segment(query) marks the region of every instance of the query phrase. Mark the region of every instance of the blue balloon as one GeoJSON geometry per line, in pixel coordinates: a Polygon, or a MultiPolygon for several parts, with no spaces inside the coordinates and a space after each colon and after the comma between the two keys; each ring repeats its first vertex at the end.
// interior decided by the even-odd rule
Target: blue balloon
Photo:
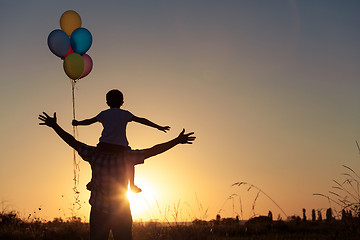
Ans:
{"type": "Polygon", "coordinates": [[[48,46],[52,53],[59,57],[64,57],[68,53],[70,46],[70,39],[67,34],[63,31],[58,29],[54,30],[49,34],[47,41],[48,45],[48,46]]]}
{"type": "Polygon", "coordinates": [[[92,36],[90,32],[87,29],[83,28],[78,28],[72,32],[70,39],[71,45],[71,46],[74,52],[78,53],[78,54],[82,55],[88,51],[92,43],[92,36]]]}

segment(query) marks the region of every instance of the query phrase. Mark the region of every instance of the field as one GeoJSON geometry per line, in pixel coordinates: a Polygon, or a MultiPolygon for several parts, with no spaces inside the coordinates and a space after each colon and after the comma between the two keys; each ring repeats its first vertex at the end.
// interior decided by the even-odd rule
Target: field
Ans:
{"type": "MultiPolygon", "coordinates": [[[[252,205],[253,217],[246,221],[240,221],[238,216],[234,218],[221,218],[218,213],[215,220],[206,221],[201,219],[196,219],[191,222],[169,222],[165,215],[164,222],[133,222],[133,240],[208,240],[243,239],[247,240],[254,239],[272,239],[276,240],[287,239],[316,239],[320,240],[335,239],[356,240],[360,239],[360,176],[348,166],[343,167],[348,171],[343,174],[346,178],[341,181],[334,181],[335,185],[329,193],[331,195],[321,194],[313,194],[318,196],[327,198],[330,202],[336,205],[340,210],[328,208],[323,219],[322,214],[324,209],[312,209],[311,214],[311,220],[306,218],[306,210],[303,208],[303,217],[291,216],[284,220],[279,217],[274,221],[270,210],[268,216],[259,216],[255,212],[256,201],[260,194],[268,198],[282,211],[281,207],[268,195],[261,189],[251,184],[244,182],[233,183],[233,186],[242,187],[246,186],[247,191],[254,189],[257,193],[252,205]]],[[[3,208],[0,212],[0,240],[58,240],[62,239],[71,240],[89,240],[89,223],[85,222],[75,214],[65,220],[61,218],[56,218],[51,221],[46,221],[36,217],[23,219],[14,211],[7,211],[3,208]]],[[[240,195],[233,194],[226,200],[230,200],[240,195]]],[[[178,214],[178,208],[175,208],[174,217],[178,214]]],[[[200,212],[204,212],[200,204],[200,212]]],[[[110,233],[109,239],[113,239],[110,233]]]]}
{"type": "MultiPolygon", "coordinates": [[[[133,226],[133,232],[134,240],[176,240],[180,239],[209,240],[238,239],[351,239],[360,239],[360,219],[356,217],[350,219],[338,220],[333,219],[329,221],[305,221],[299,218],[293,218],[286,221],[272,221],[267,217],[258,217],[245,222],[236,221],[236,219],[221,219],[209,221],[203,221],[199,220],[188,223],[134,222],[133,226]]],[[[61,218],[57,218],[52,221],[42,222],[38,220],[26,221],[22,220],[13,212],[1,214],[0,229],[0,240],[7,240],[17,239],[22,240],[40,240],[55,239],[84,240],[89,239],[89,224],[81,221],[81,219],[74,217],[65,221],[61,218]]],[[[111,234],[109,239],[112,239],[111,234]]]]}

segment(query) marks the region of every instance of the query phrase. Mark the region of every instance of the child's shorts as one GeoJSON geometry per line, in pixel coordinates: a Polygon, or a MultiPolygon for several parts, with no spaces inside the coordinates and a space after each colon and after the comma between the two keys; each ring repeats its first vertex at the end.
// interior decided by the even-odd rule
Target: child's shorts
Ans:
{"type": "Polygon", "coordinates": [[[132,149],[128,146],[125,146],[113,144],[101,142],[100,141],[97,145],[97,149],[104,152],[120,152],[125,150],[129,150],[132,149]]]}

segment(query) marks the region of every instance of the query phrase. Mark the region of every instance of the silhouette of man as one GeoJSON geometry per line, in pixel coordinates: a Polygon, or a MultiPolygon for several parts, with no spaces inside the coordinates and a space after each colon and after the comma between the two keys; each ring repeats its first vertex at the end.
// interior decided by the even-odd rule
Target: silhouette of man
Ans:
{"type": "Polygon", "coordinates": [[[109,152],[99,151],[96,147],[90,146],[78,141],[71,135],[62,129],[57,123],[56,113],[51,117],[43,111],[43,115],[39,115],[40,125],[45,125],[52,128],[62,140],[66,142],[71,147],[76,150],[81,157],[91,165],[93,189],[92,189],[89,201],[91,206],[90,219],[90,240],[108,239],[109,233],[111,229],[115,240],[119,239],[124,240],[132,240],[132,219],[129,202],[126,196],[128,181],[126,171],[126,167],[129,162],[134,165],[144,163],[144,160],[164,152],[179,144],[191,144],[195,139],[192,132],[186,134],[184,129],[177,137],[167,142],[159,144],[147,149],[139,150],[128,150],[120,152],[109,152]]]}

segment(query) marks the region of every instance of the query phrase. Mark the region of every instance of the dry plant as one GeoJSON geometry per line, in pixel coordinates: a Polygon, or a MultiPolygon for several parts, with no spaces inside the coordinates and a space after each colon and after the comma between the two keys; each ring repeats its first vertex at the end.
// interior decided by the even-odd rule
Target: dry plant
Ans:
{"type": "MultiPolygon", "coordinates": [[[[247,186],[248,187],[247,190],[248,192],[253,189],[257,190],[257,192],[252,204],[251,208],[252,216],[250,216],[250,218],[256,216],[255,209],[256,203],[260,195],[261,194],[265,195],[268,199],[274,203],[285,216],[285,217],[289,217],[288,216],[282,208],[266,193],[263,190],[256,186],[252,184],[245,182],[237,182],[231,185],[233,186],[231,187],[235,186],[239,187],[243,186],[247,186]]],[[[238,197],[239,198],[240,214],[237,213],[238,216],[239,214],[242,220],[243,218],[243,210],[241,196],[237,194],[232,194],[226,199],[223,205],[219,211],[218,214],[223,210],[223,208],[227,201],[232,200],[233,212],[234,215],[235,211],[235,206],[234,202],[236,197],[238,197]]]]}
{"type": "Polygon", "coordinates": [[[235,214],[240,217],[241,220],[243,220],[243,209],[242,205],[241,196],[237,194],[231,194],[224,202],[219,210],[217,214],[220,215],[221,212],[224,211],[224,207],[226,203],[230,200],[232,201],[232,204],[233,218],[235,214]],[[235,202],[236,196],[239,200],[240,213],[236,212],[235,209],[235,202]]]}
{"type": "Polygon", "coordinates": [[[329,194],[316,193],[312,195],[324,197],[328,199],[330,205],[331,207],[331,203],[334,203],[343,210],[348,211],[352,211],[356,216],[360,217],[360,178],[358,174],[351,168],[345,165],[342,166],[348,171],[340,174],[346,178],[340,182],[340,181],[333,180],[334,184],[331,191],[328,191],[329,194]]]}
{"type": "MultiPolygon", "coordinates": [[[[360,217],[360,177],[350,166],[342,165],[346,172],[340,174],[346,178],[341,181],[332,180],[336,184],[332,188],[332,190],[327,192],[330,194],[325,194],[317,193],[313,194],[313,195],[327,198],[331,207],[331,203],[335,203],[342,210],[354,212],[355,216],[360,217]]],[[[360,148],[357,140],[356,144],[360,155],[360,148]]]]}
{"type": "Polygon", "coordinates": [[[197,207],[195,208],[187,202],[182,202],[180,198],[176,203],[168,204],[162,207],[161,207],[159,202],[155,199],[156,207],[150,205],[150,204],[144,197],[143,199],[147,206],[145,212],[151,222],[162,222],[167,223],[170,225],[177,224],[182,222],[186,222],[189,220],[193,221],[194,220],[201,220],[205,221],[208,217],[208,212],[209,208],[204,208],[198,198],[197,194],[195,193],[197,207]],[[183,214],[186,214],[187,212],[188,218],[183,218],[183,214]]]}

